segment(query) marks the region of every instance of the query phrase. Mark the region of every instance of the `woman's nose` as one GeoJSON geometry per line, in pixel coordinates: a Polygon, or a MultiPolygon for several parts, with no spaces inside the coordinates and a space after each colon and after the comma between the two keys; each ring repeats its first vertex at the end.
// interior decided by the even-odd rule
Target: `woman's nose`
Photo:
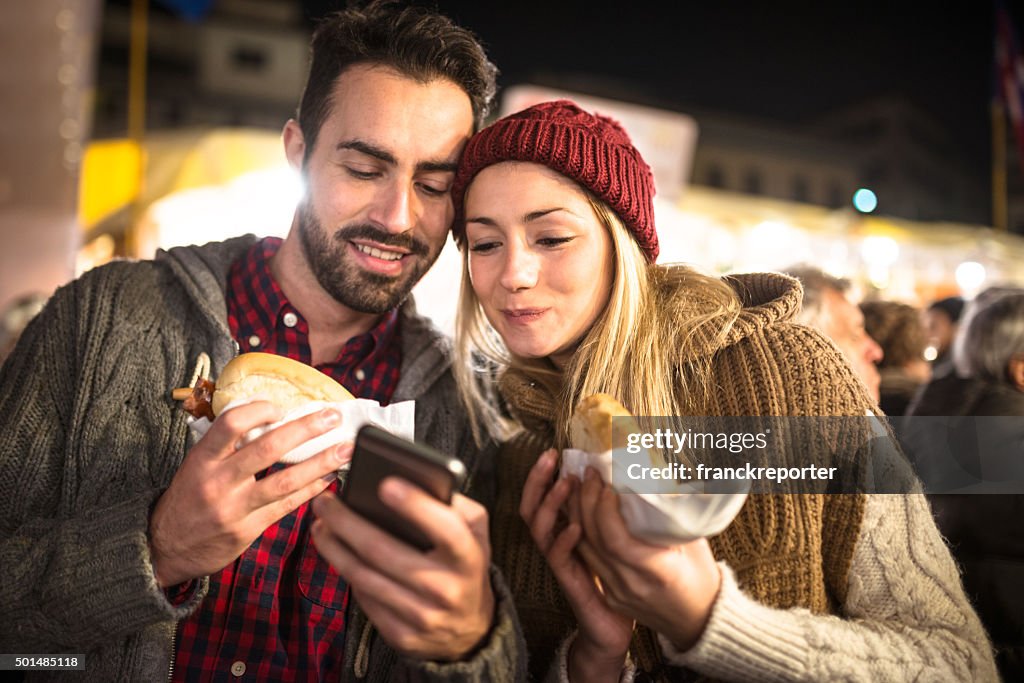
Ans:
{"type": "Polygon", "coordinates": [[[534,287],[537,283],[540,268],[537,257],[528,249],[518,245],[510,245],[507,250],[500,281],[502,286],[509,291],[518,291],[534,287]]]}

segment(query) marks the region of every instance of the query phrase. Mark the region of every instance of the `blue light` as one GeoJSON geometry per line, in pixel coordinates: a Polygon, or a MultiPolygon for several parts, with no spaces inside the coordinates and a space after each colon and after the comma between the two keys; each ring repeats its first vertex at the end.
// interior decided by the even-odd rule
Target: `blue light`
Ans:
{"type": "Polygon", "coordinates": [[[863,213],[869,213],[875,210],[878,204],[877,198],[874,192],[866,188],[861,188],[856,191],[853,196],[853,204],[856,209],[863,213]]]}

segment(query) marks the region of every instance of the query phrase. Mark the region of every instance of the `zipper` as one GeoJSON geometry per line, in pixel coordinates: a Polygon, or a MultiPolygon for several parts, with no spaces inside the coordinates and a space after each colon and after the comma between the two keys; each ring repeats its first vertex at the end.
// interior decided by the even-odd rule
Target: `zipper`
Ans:
{"type": "Polygon", "coordinates": [[[367,675],[369,667],[369,659],[371,638],[373,629],[371,622],[364,616],[365,620],[361,632],[353,669],[355,676],[359,679],[364,679],[367,675]]]}
{"type": "Polygon", "coordinates": [[[168,683],[172,682],[176,656],[176,638],[178,627],[178,622],[175,622],[171,637],[171,652],[168,670],[168,675],[167,679],[168,683]]]}

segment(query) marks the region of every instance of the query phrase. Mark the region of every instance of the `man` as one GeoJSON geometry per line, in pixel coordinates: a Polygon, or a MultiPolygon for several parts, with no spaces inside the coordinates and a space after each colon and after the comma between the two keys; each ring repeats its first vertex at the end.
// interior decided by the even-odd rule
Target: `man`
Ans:
{"type": "Polygon", "coordinates": [[[44,306],[48,297],[40,293],[31,293],[19,297],[8,305],[0,314],[0,365],[13,349],[25,327],[31,320],[44,306]]]}
{"type": "Polygon", "coordinates": [[[848,297],[850,282],[829,275],[814,267],[801,265],[789,268],[783,272],[800,280],[804,290],[802,308],[797,320],[801,323],[817,329],[832,340],[845,356],[854,371],[861,379],[876,404],[880,399],[880,375],[876,365],[883,357],[882,349],[865,331],[863,313],[848,297]]]}
{"type": "Polygon", "coordinates": [[[247,678],[253,680],[513,680],[524,667],[510,598],[499,577],[491,574],[485,508],[462,495],[447,507],[392,480],[381,489],[398,514],[413,515],[436,549],[424,555],[389,538],[333,501],[334,473],[350,454],[350,447],[333,447],[290,468],[275,464],[282,453],[337,424],[339,415],[327,410],[287,424],[244,446],[241,435],[281,417],[268,402],[255,402],[222,414],[198,443],[190,442],[184,411],[169,400],[168,389],[189,382],[195,358],[209,353],[214,376],[237,351],[269,351],[311,363],[361,396],[387,402],[416,399],[416,438],[465,458],[481,496],[489,482],[460,413],[443,340],[404,299],[441,250],[454,214],[448,191],[463,144],[482,121],[493,97],[495,70],[471,35],[432,11],[377,3],[330,17],[314,34],[310,73],[297,118],[283,130],[287,157],[303,174],[307,190],[284,242],[249,237],[162,253],[153,261],[110,264],[59,290],[0,372],[0,472],[4,624],[0,629],[0,652],[85,652],[88,679],[145,681],[247,678]],[[311,542],[314,527],[342,576],[329,566],[311,542]],[[325,491],[315,524],[309,500],[325,491]]]}
{"type": "Polygon", "coordinates": [[[887,416],[898,418],[903,416],[909,403],[919,388],[931,379],[932,367],[925,358],[928,340],[920,309],[901,302],[877,300],[862,302],[859,306],[867,333],[882,349],[883,358],[877,363],[880,379],[880,406],[887,416]]]}
{"type": "Polygon", "coordinates": [[[965,303],[963,297],[953,296],[936,301],[929,305],[924,314],[926,327],[930,342],[934,348],[936,355],[932,363],[932,376],[940,378],[955,372],[952,359],[952,345],[957,332],[960,319],[965,303]]]}

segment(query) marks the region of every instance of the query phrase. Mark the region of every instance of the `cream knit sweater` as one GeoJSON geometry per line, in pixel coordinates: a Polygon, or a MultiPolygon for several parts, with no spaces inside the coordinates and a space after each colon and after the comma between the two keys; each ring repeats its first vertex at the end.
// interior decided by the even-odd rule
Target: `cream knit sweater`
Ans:
{"type": "MultiPolygon", "coordinates": [[[[922,494],[868,496],[863,523],[851,566],[847,599],[843,607],[845,617],[814,615],[805,609],[783,610],[769,608],[749,598],[738,587],[729,565],[720,562],[724,582],[706,629],[698,643],[687,652],[679,652],[661,635],[658,640],[668,661],[723,681],[863,681],[867,682],[936,681],[999,681],[986,634],[962,591],[955,565],[934,525],[926,499],[922,494]]],[[[571,638],[560,647],[557,680],[569,683],[565,661],[571,638]]],[[[623,683],[634,679],[631,666],[623,674],[623,683]]]]}
{"type": "Polygon", "coordinates": [[[849,590],[840,616],[813,615],[804,609],[784,610],[768,608],[741,593],[728,566],[722,563],[723,585],[706,630],[695,647],[680,654],[663,638],[658,638],[668,661],[726,681],[999,681],[987,636],[961,588],[958,571],[932,520],[929,507],[923,494],[897,495],[867,495],[865,512],[849,573],[849,590]]]}

